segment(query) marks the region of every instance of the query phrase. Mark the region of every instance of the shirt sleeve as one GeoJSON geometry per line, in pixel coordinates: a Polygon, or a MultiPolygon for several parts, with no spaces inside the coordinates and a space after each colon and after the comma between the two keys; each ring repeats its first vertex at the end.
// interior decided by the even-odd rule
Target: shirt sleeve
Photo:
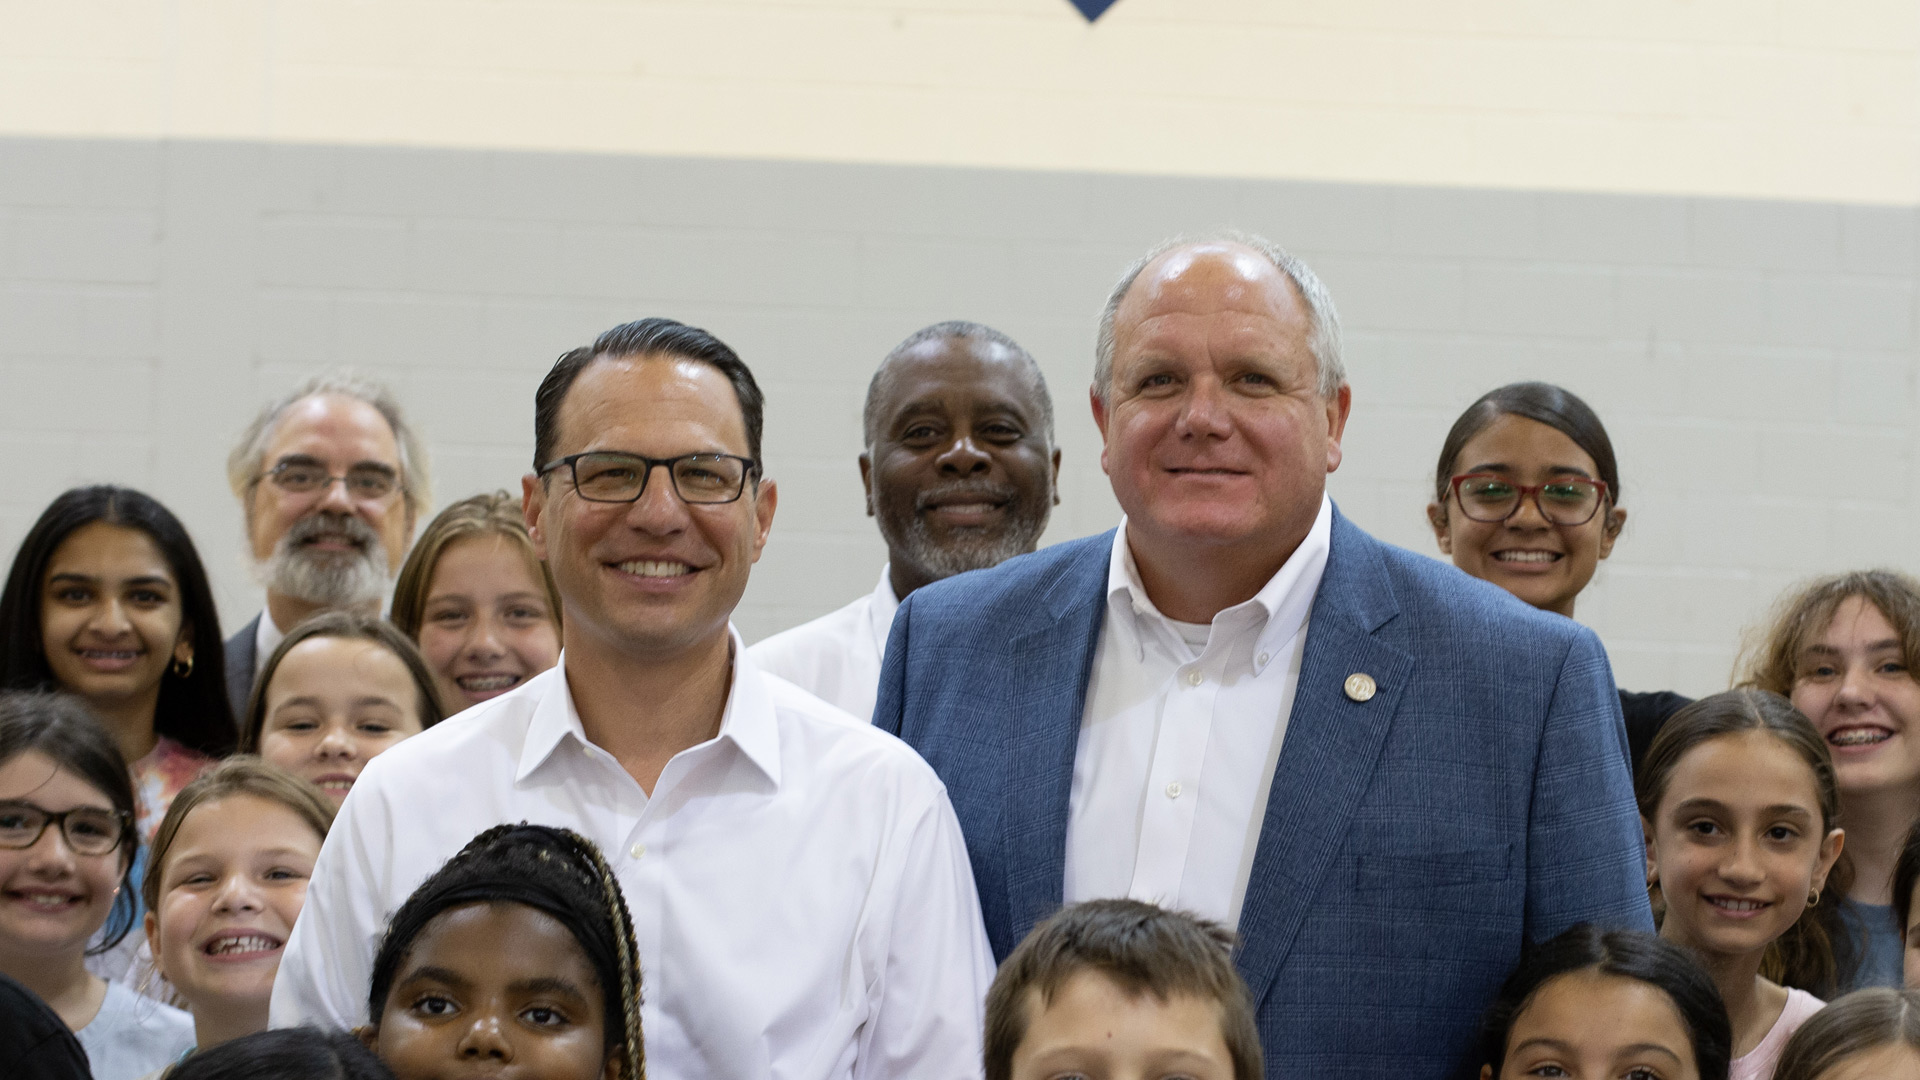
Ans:
{"type": "Polygon", "coordinates": [[[391,868],[390,809],[382,793],[362,775],[336,817],[318,858],[301,913],[294,926],[274,983],[270,1006],[270,1027],[279,1028],[306,1025],[350,1030],[368,1022],[367,1003],[372,961],[389,918],[386,900],[391,868]]]}
{"type": "Polygon", "coordinates": [[[886,917],[887,927],[879,974],[871,996],[877,1004],[862,1032],[852,1080],[947,1080],[976,1080],[984,1073],[981,1054],[984,1000],[995,971],[960,825],[943,788],[930,778],[936,789],[930,802],[900,835],[896,896],[886,917]]]}
{"type": "Polygon", "coordinates": [[[1529,830],[1526,935],[1531,942],[1543,941],[1580,922],[1651,931],[1653,927],[1645,880],[1645,849],[1629,766],[1620,702],[1603,648],[1593,634],[1582,627],[1563,662],[1545,725],[1535,770],[1529,830]]]}

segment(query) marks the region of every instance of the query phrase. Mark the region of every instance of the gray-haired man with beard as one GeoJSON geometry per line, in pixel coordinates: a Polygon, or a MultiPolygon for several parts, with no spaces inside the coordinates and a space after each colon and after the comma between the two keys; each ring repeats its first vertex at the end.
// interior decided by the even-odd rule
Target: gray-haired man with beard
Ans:
{"type": "Polygon", "coordinates": [[[919,587],[965,571],[988,568],[1035,549],[1057,498],[1060,452],[1054,447],[1053,408],[1043,376],[1031,355],[1003,333],[975,322],[949,321],[922,328],[892,349],[872,378],[864,408],[865,450],[858,458],[869,516],[876,518],[890,557],[873,592],[826,616],[765,639],[749,650],[760,666],[865,720],[872,716],[887,635],[900,600],[919,587]]]}
{"type": "Polygon", "coordinates": [[[294,625],[323,610],[357,609],[375,613],[405,555],[419,512],[429,501],[426,459],[390,393],[382,386],[347,372],[317,376],[257,414],[228,458],[229,483],[244,509],[247,541],[266,590],[265,610],[225,643],[228,689],[236,716],[243,717],[254,678],[262,664],[294,625]]]}

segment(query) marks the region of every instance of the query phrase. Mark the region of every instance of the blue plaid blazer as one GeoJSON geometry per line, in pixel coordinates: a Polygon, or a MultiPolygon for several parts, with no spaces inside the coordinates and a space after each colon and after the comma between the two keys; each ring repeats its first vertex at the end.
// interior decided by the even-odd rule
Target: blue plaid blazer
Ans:
{"type": "MultiPolygon", "coordinates": [[[[1328,563],[1311,614],[1301,673],[1241,914],[1238,966],[1253,995],[1270,1077],[1444,1077],[1477,1075],[1477,1023],[1524,947],[1580,922],[1651,929],[1643,850],[1616,690],[1602,645],[1590,631],[1438,562],[1379,542],[1335,512],[1328,563]],[[1342,686],[1357,671],[1373,676],[1378,692],[1365,703],[1349,699],[1342,686]]],[[[918,589],[902,605],[889,636],[874,722],[913,745],[941,775],[963,826],[991,945],[1000,959],[1061,903],[1073,758],[1102,620],[1112,531],[918,589]]]]}

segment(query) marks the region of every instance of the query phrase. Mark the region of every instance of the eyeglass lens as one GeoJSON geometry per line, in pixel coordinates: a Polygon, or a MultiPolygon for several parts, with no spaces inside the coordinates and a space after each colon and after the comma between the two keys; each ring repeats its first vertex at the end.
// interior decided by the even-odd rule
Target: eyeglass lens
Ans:
{"type": "MultiPolygon", "coordinates": [[[[1552,523],[1562,525],[1578,525],[1590,520],[1598,509],[1600,498],[1600,487],[1590,481],[1567,479],[1542,485],[1538,490],[1536,500],[1542,516],[1552,523]]],[[[1469,518],[1485,522],[1506,521],[1517,509],[1523,493],[1518,485],[1501,479],[1488,477],[1464,480],[1458,488],[1462,508],[1469,518]]]]}
{"type": "Polygon", "coordinates": [[[58,821],[68,846],[77,854],[88,855],[107,854],[119,846],[122,834],[120,819],[113,812],[92,808],[80,808],[56,814],[23,803],[0,803],[0,848],[27,848],[37,842],[49,824],[58,821]]]}
{"type": "MultiPolygon", "coordinates": [[[[289,492],[299,494],[312,492],[327,486],[334,478],[323,465],[303,463],[283,463],[272,471],[270,475],[276,485],[289,492]]],[[[396,478],[387,470],[372,466],[357,466],[349,470],[343,479],[350,495],[357,498],[370,499],[382,498],[392,493],[397,485],[396,478]]]]}
{"type": "MultiPolygon", "coordinates": [[[[642,493],[653,467],[647,460],[634,455],[607,453],[583,455],[572,463],[577,492],[588,501],[632,502],[642,493]]],[[[729,456],[701,454],[683,457],[659,464],[669,464],[672,484],[681,498],[688,503],[725,503],[737,499],[742,492],[747,469],[745,462],[729,456]]]]}

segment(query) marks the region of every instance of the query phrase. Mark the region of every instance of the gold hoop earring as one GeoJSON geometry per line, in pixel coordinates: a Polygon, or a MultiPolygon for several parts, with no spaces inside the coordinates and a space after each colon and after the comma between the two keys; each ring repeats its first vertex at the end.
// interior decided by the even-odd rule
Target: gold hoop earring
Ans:
{"type": "Polygon", "coordinates": [[[1807,907],[1812,908],[1817,907],[1820,900],[1821,894],[1818,888],[1810,891],[1807,907]]]}
{"type": "Polygon", "coordinates": [[[171,667],[172,673],[179,678],[184,679],[190,676],[194,668],[194,658],[190,655],[183,660],[176,658],[171,667]]]}

